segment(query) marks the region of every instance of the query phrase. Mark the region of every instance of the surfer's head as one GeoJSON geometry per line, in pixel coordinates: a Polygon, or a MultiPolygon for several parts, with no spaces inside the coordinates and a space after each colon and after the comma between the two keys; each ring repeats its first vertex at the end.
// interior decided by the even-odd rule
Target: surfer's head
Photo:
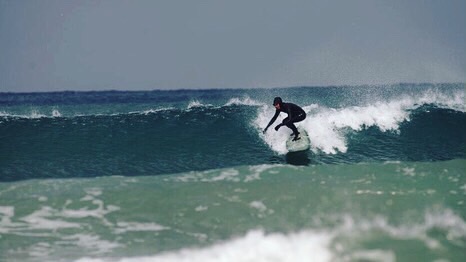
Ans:
{"type": "Polygon", "coordinates": [[[282,104],[283,103],[281,98],[279,97],[275,97],[273,103],[273,104],[277,109],[281,109],[280,108],[282,104]]]}

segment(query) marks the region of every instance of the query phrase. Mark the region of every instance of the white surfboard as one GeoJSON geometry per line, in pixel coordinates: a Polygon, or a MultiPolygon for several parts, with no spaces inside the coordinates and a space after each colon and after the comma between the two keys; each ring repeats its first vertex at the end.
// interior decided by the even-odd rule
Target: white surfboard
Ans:
{"type": "Polygon", "coordinates": [[[286,142],[286,147],[289,152],[292,152],[305,151],[310,149],[310,141],[309,137],[307,133],[304,129],[298,127],[298,131],[300,132],[299,138],[300,136],[302,138],[298,140],[293,142],[294,136],[289,136],[286,142]]]}

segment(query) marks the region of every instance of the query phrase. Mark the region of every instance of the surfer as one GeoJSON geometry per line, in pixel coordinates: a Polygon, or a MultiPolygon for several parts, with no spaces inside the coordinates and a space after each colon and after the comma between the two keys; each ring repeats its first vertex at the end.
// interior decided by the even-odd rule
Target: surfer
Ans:
{"type": "Polygon", "coordinates": [[[292,103],[284,103],[280,97],[275,97],[273,104],[276,109],[275,115],[272,118],[267,126],[263,131],[265,133],[270,126],[274,123],[281,111],[289,115],[282,122],[282,123],[276,126],[275,129],[277,132],[281,126],[286,126],[292,130],[294,137],[293,142],[300,139],[298,130],[294,123],[299,122],[305,119],[306,115],[305,111],[299,106],[292,103]]]}

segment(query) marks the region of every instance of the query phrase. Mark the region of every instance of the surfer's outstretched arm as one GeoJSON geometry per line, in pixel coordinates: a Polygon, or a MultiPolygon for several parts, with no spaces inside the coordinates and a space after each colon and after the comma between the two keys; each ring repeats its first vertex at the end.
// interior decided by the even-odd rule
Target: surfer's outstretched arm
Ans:
{"type": "Polygon", "coordinates": [[[275,114],[270,121],[267,126],[263,131],[264,134],[270,126],[274,123],[280,113],[280,111],[278,110],[276,110],[275,114]]]}

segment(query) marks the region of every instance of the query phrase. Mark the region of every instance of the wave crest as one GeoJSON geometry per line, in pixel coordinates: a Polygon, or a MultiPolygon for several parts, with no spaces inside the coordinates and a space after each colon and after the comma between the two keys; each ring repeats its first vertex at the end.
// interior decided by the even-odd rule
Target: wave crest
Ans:
{"type": "MultiPolygon", "coordinates": [[[[451,95],[446,95],[442,93],[429,90],[417,97],[407,96],[389,101],[376,101],[371,104],[360,106],[351,106],[339,108],[331,108],[315,104],[311,104],[303,107],[307,114],[307,118],[302,122],[296,124],[307,131],[311,140],[311,148],[315,154],[320,151],[329,154],[346,153],[348,149],[348,133],[361,131],[370,127],[375,127],[384,132],[392,132],[399,133],[401,123],[411,120],[411,116],[414,111],[425,105],[433,105],[434,107],[454,110],[461,112],[466,112],[464,101],[464,92],[456,92],[451,95]]],[[[286,128],[282,128],[278,132],[270,131],[260,137],[275,151],[280,154],[287,153],[284,137],[287,137],[291,131],[286,128]]],[[[253,124],[260,129],[266,126],[274,113],[275,109],[265,104],[258,112],[258,115],[253,124]]],[[[284,116],[280,115],[274,125],[278,124],[283,120],[284,116]]]]}

